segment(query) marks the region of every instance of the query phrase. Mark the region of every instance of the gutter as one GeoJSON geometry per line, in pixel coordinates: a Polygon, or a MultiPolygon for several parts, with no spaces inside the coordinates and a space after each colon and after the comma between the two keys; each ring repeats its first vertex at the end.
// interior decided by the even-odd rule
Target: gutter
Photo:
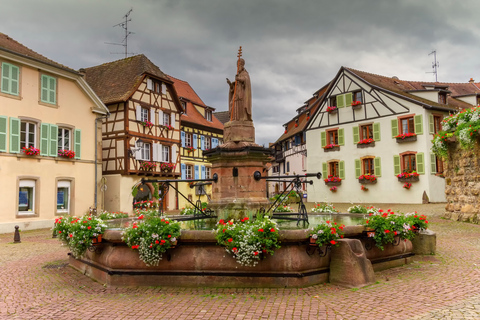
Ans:
{"type": "Polygon", "coordinates": [[[97,168],[98,162],[98,144],[97,146],[98,140],[98,121],[101,120],[106,119],[110,116],[110,112],[109,112],[104,116],[102,116],[95,118],[95,163],[94,168],[95,172],[95,176],[94,183],[95,181],[94,196],[94,205],[95,209],[97,209],[98,201],[97,202],[98,188],[97,178],[98,176],[97,168]]]}

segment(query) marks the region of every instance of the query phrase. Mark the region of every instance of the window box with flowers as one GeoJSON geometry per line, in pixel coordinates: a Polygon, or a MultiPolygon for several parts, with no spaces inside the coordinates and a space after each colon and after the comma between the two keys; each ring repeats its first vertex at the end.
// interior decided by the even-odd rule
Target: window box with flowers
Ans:
{"type": "Polygon", "coordinates": [[[39,149],[32,146],[33,147],[24,147],[22,148],[24,153],[28,156],[36,156],[40,154],[40,150],[39,149]]]}
{"type": "Polygon", "coordinates": [[[59,157],[70,158],[70,159],[75,157],[75,152],[72,150],[60,150],[59,149],[58,154],[59,157]]]}
{"type": "Polygon", "coordinates": [[[148,121],[140,121],[140,124],[144,126],[145,127],[149,128],[153,127],[154,124],[152,122],[148,121]]]}
{"type": "Polygon", "coordinates": [[[328,106],[326,109],[326,110],[329,114],[333,114],[337,113],[338,109],[336,106],[328,106]]]}
{"type": "Polygon", "coordinates": [[[341,178],[335,176],[329,175],[324,181],[327,186],[340,186],[341,184],[341,178]]]}
{"type": "Polygon", "coordinates": [[[377,177],[373,174],[363,174],[365,175],[361,175],[358,179],[359,179],[359,183],[364,184],[376,184],[377,182],[377,177]]]}
{"type": "Polygon", "coordinates": [[[157,166],[158,165],[154,162],[146,161],[141,161],[140,168],[142,170],[149,171],[153,171],[157,166]]]}
{"type": "Polygon", "coordinates": [[[417,141],[417,134],[415,133],[407,133],[403,134],[400,134],[396,136],[395,136],[397,144],[398,143],[403,143],[417,141]]]}
{"type": "Polygon", "coordinates": [[[357,144],[357,148],[361,148],[374,147],[375,145],[375,141],[371,138],[367,138],[369,139],[364,139],[360,140],[357,144]]]}
{"type": "Polygon", "coordinates": [[[171,163],[160,163],[160,170],[163,172],[170,172],[175,169],[175,164],[171,163]]]}
{"type": "Polygon", "coordinates": [[[414,171],[410,173],[406,172],[405,172],[398,174],[397,177],[399,182],[415,182],[419,181],[419,174],[416,172],[414,171]]]}
{"type": "Polygon", "coordinates": [[[196,149],[192,146],[189,146],[185,148],[188,153],[194,152],[195,150],[196,149]]]}
{"type": "Polygon", "coordinates": [[[360,109],[362,105],[361,101],[353,101],[351,104],[353,110],[355,110],[360,109]]]}
{"type": "Polygon", "coordinates": [[[163,127],[167,130],[173,130],[174,129],[173,126],[169,125],[163,125],[163,127]]]}
{"type": "Polygon", "coordinates": [[[340,146],[337,144],[328,144],[323,147],[325,153],[326,152],[338,151],[340,150],[340,146]]]}

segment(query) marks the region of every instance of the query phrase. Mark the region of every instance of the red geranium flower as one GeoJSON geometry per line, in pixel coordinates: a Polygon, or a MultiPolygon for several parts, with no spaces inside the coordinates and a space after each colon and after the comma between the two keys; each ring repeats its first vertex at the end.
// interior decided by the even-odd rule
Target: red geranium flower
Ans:
{"type": "Polygon", "coordinates": [[[228,241],[228,242],[232,242],[233,240],[233,238],[229,238],[228,241]]]}
{"type": "Polygon", "coordinates": [[[329,242],[333,245],[337,244],[336,243],[336,241],[332,240],[329,242]]]}
{"type": "Polygon", "coordinates": [[[260,228],[262,229],[258,229],[259,232],[264,232],[264,229],[260,228]]]}
{"type": "Polygon", "coordinates": [[[275,232],[275,229],[273,228],[269,231],[274,232],[275,232]]]}

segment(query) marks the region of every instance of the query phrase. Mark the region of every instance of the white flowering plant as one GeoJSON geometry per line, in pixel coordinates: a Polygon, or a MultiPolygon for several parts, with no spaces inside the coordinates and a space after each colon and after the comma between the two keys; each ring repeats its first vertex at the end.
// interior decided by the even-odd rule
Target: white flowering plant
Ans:
{"type": "Polygon", "coordinates": [[[115,212],[101,211],[98,213],[98,217],[103,220],[108,220],[124,218],[128,218],[128,213],[120,212],[115,212]]]}
{"type": "Polygon", "coordinates": [[[280,205],[273,211],[276,212],[293,212],[293,210],[290,206],[286,205],[280,205]]]}
{"type": "Polygon", "coordinates": [[[313,228],[310,232],[310,237],[314,240],[316,245],[322,246],[326,244],[331,246],[338,245],[338,240],[343,237],[344,233],[343,232],[344,225],[339,225],[335,222],[332,222],[328,220],[324,223],[322,223],[313,228]]]}
{"type": "Polygon", "coordinates": [[[94,239],[103,234],[107,227],[103,220],[93,215],[89,214],[79,218],[67,216],[68,217],[60,217],[55,220],[55,224],[53,229],[58,238],[69,247],[74,257],[78,258],[84,255],[87,249],[92,246],[93,240],[94,239]]]}
{"type": "Polygon", "coordinates": [[[378,209],[373,206],[368,207],[360,205],[355,205],[353,206],[348,208],[347,211],[349,213],[361,213],[365,214],[372,213],[377,213],[379,209],[378,209]]]}
{"type": "Polygon", "coordinates": [[[244,266],[253,266],[257,265],[261,258],[265,258],[267,254],[273,255],[275,249],[280,248],[279,235],[276,222],[266,217],[258,217],[253,221],[246,217],[237,222],[231,220],[226,222],[222,219],[218,221],[216,231],[215,229],[217,243],[225,247],[227,252],[233,254],[237,262],[244,266]]]}
{"type": "Polygon", "coordinates": [[[134,223],[123,231],[122,238],[128,246],[134,250],[138,250],[140,259],[148,266],[157,266],[162,259],[162,254],[175,246],[180,236],[180,224],[164,216],[143,215],[142,213],[134,223]]]}
{"type": "Polygon", "coordinates": [[[333,205],[334,204],[322,203],[318,203],[320,204],[315,204],[315,205],[311,210],[312,212],[319,213],[338,213],[338,212],[333,205]]]}

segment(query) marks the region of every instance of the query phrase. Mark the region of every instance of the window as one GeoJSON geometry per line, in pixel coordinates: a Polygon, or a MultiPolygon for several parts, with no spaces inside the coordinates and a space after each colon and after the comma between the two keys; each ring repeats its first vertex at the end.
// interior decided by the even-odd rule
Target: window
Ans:
{"type": "Polygon", "coordinates": [[[153,81],[152,85],[153,89],[153,91],[160,94],[161,93],[161,89],[162,85],[161,82],[156,81],[152,80],[153,81]]]}
{"type": "Polygon", "coordinates": [[[414,118],[413,116],[409,117],[400,119],[400,134],[413,133],[415,133],[415,129],[414,118]]]}
{"type": "Polygon", "coordinates": [[[181,104],[184,111],[184,114],[187,114],[187,105],[185,101],[181,101],[181,104]]]}
{"type": "Polygon", "coordinates": [[[434,115],[433,118],[434,130],[434,134],[436,134],[440,131],[442,130],[442,125],[441,125],[443,117],[439,115],[434,115]]]}
{"type": "Polygon", "coordinates": [[[137,141],[136,143],[136,147],[139,148],[138,155],[139,155],[139,159],[137,160],[143,160],[150,161],[150,155],[151,145],[148,143],[143,143],[143,145],[137,141]]]}
{"type": "Polygon", "coordinates": [[[27,147],[35,147],[36,145],[36,124],[30,122],[26,122],[22,121],[21,124],[20,129],[21,127],[20,134],[20,148],[27,147]]]}
{"type": "Polygon", "coordinates": [[[163,113],[163,125],[165,126],[169,126],[170,124],[171,115],[168,113],[163,113]]]}
{"type": "Polygon", "coordinates": [[[373,125],[371,124],[366,124],[368,125],[364,125],[360,126],[360,138],[361,140],[368,139],[373,139],[373,125]]]}
{"type": "Polygon", "coordinates": [[[443,92],[439,92],[438,97],[438,102],[441,104],[446,104],[447,100],[447,94],[443,92]]]}
{"type": "Polygon", "coordinates": [[[56,104],[56,90],[57,82],[56,78],[49,76],[45,75],[41,75],[41,102],[47,103],[50,104],[56,104]]]}
{"type": "Polygon", "coordinates": [[[363,93],[359,90],[360,91],[355,91],[352,93],[353,97],[353,101],[360,101],[358,102],[363,103],[362,94],[363,93]]]}
{"type": "Polygon", "coordinates": [[[413,153],[409,154],[406,154],[402,155],[402,171],[410,173],[414,171],[418,171],[415,169],[417,168],[416,163],[416,155],[413,153]]]}
{"type": "Polygon", "coordinates": [[[63,128],[59,128],[58,131],[58,150],[71,150],[71,143],[70,145],[71,137],[71,130],[69,129],[63,128]]]}
{"type": "Polygon", "coordinates": [[[35,208],[35,194],[36,180],[19,180],[19,187],[18,210],[18,214],[34,214],[35,208]]]}
{"type": "Polygon", "coordinates": [[[203,149],[207,150],[211,149],[211,138],[207,136],[205,136],[204,140],[205,148],[203,149]]]}
{"type": "Polygon", "coordinates": [[[209,121],[212,121],[212,111],[210,110],[205,110],[205,119],[209,121]]]}
{"type": "Polygon", "coordinates": [[[69,213],[70,205],[70,181],[58,181],[57,188],[57,212],[60,213],[69,213]]]}
{"type": "Polygon", "coordinates": [[[335,97],[330,97],[329,102],[329,106],[333,106],[332,107],[337,105],[336,102],[336,97],[334,96],[335,97]]]}
{"type": "Polygon", "coordinates": [[[286,172],[290,172],[290,163],[288,162],[286,162],[286,172]]]}
{"type": "Polygon", "coordinates": [[[193,179],[193,165],[186,165],[186,179],[193,179]]]}
{"type": "Polygon", "coordinates": [[[205,179],[210,179],[211,177],[211,167],[206,166],[205,169],[205,179]]]}
{"type": "Polygon", "coordinates": [[[170,162],[170,147],[168,146],[162,146],[162,153],[163,161],[166,162],[170,162]]]}
{"type": "Polygon", "coordinates": [[[435,172],[438,174],[443,174],[444,170],[443,166],[443,162],[440,157],[435,157],[435,170],[436,168],[435,172]]]}
{"type": "Polygon", "coordinates": [[[148,117],[148,113],[149,113],[147,108],[141,107],[140,117],[140,121],[141,121],[145,122],[149,120],[148,117]]]}
{"type": "Polygon", "coordinates": [[[8,63],[2,63],[1,68],[1,92],[4,93],[19,96],[19,67],[13,65],[8,63]]]}
{"type": "Polygon", "coordinates": [[[280,169],[279,171],[279,166],[273,166],[272,168],[272,172],[275,173],[279,173],[280,169]]]}
{"type": "Polygon", "coordinates": [[[362,159],[362,174],[366,175],[366,174],[370,175],[371,174],[375,174],[374,167],[374,158],[366,158],[362,159]]]}
{"type": "Polygon", "coordinates": [[[327,144],[338,144],[338,129],[333,129],[335,130],[328,130],[327,133],[327,144]]]}
{"type": "Polygon", "coordinates": [[[192,135],[191,133],[185,133],[185,146],[188,147],[192,147],[193,145],[192,140],[193,142],[192,135]]]}
{"type": "Polygon", "coordinates": [[[331,176],[335,177],[339,177],[339,162],[337,161],[331,161],[333,162],[329,162],[329,168],[328,175],[331,176]]]}

